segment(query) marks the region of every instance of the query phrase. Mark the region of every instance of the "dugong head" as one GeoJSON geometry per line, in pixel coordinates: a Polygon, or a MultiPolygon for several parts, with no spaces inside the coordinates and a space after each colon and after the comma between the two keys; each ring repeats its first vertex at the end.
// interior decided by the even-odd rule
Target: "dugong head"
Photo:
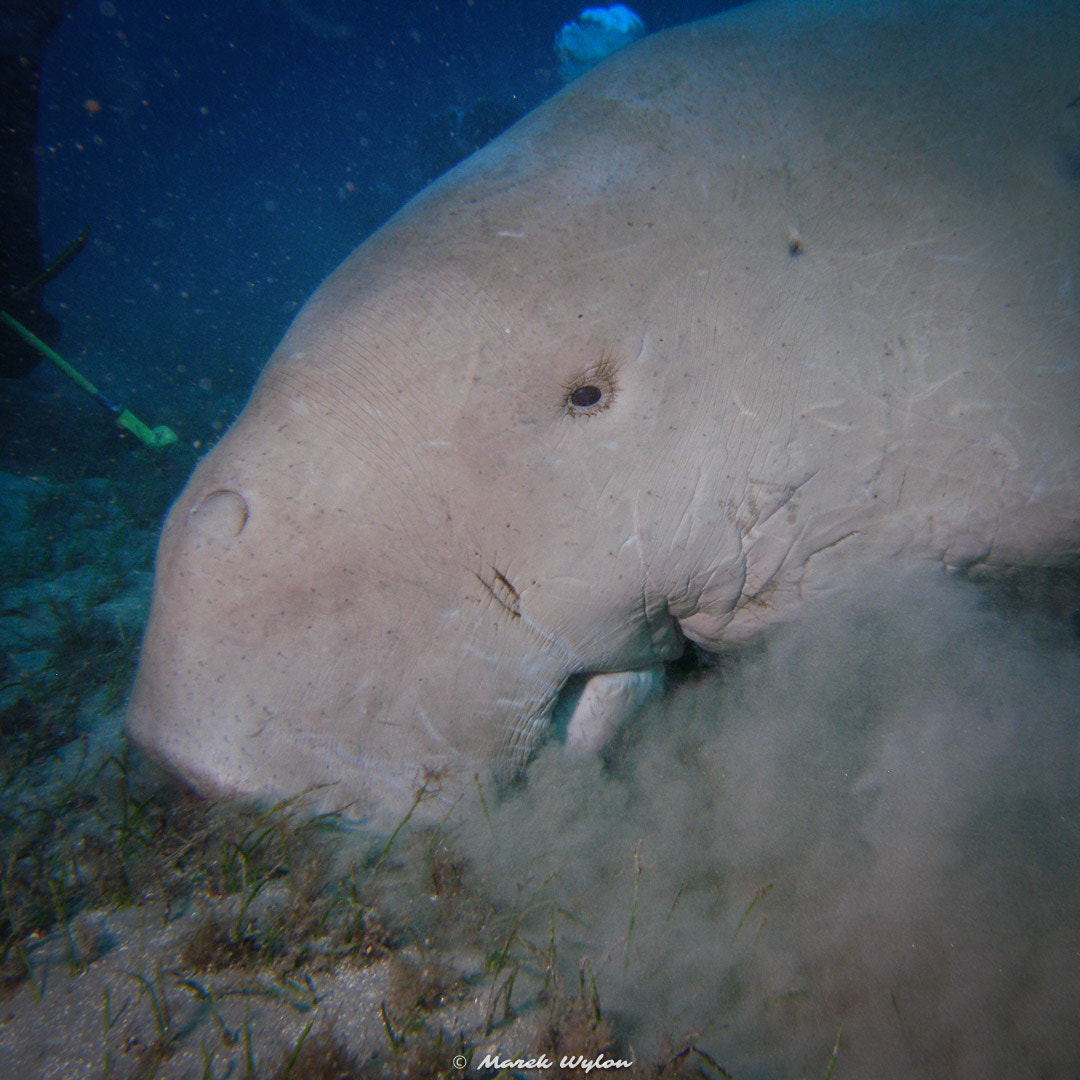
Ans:
{"type": "Polygon", "coordinates": [[[523,312],[489,302],[477,282],[415,272],[353,289],[356,266],[339,273],[287,337],[242,417],[197,470],[170,513],[161,539],[153,604],[128,722],[138,742],[205,789],[288,795],[329,784],[319,803],[398,813],[421,784],[452,793],[490,771],[502,782],[521,769],[551,717],[555,700],[570,676],[650,667],[680,654],[683,645],[661,584],[648,579],[653,530],[626,489],[626,473],[647,486],[649,464],[635,470],[637,434],[658,422],[638,341],[612,333],[526,332],[523,312]]]}
{"type": "MultiPolygon", "coordinates": [[[[457,170],[371,239],[327,281],[304,309],[272,358],[242,416],[198,468],[168,517],[160,544],[152,609],[128,719],[129,731],[149,752],[208,791],[289,795],[318,788],[318,805],[348,806],[359,816],[401,814],[422,784],[450,799],[487,777],[496,785],[516,776],[548,726],[559,694],[573,676],[642,672],[680,655],[684,643],[673,607],[691,613],[701,588],[690,562],[696,537],[671,534],[671,502],[692,499],[694,472],[677,482],[665,475],[682,453],[662,404],[684,377],[669,346],[648,331],[650,308],[672,302],[645,289],[663,252],[647,214],[613,232],[604,208],[620,183],[639,190],[632,170],[580,175],[571,165],[537,175],[524,151],[534,140],[510,137],[457,170]]],[[[726,540],[722,527],[708,536],[714,548],[726,540]]]]}

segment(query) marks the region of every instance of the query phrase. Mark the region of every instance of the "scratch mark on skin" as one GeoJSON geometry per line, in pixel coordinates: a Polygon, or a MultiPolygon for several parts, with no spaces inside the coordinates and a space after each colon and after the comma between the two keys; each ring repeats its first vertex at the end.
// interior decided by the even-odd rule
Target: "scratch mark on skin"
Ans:
{"type": "Polygon", "coordinates": [[[476,657],[482,660],[490,666],[496,666],[500,663],[501,658],[498,654],[486,652],[471,644],[465,643],[462,647],[463,652],[476,657]]]}
{"type": "Polygon", "coordinates": [[[520,595],[507,577],[492,565],[491,569],[495,578],[495,584],[490,583],[479,573],[474,572],[475,577],[495,601],[514,618],[521,618],[520,595]]]}
{"type": "Polygon", "coordinates": [[[737,393],[732,393],[732,401],[738,409],[741,416],[744,417],[754,418],[756,415],[755,411],[746,406],[741,400],[737,393]]]}
{"type": "Polygon", "coordinates": [[[437,731],[422,707],[415,705],[415,714],[419,717],[423,724],[424,728],[432,739],[438,744],[451,751],[455,749],[442,734],[437,731]]]}
{"type": "Polygon", "coordinates": [[[817,549],[812,553],[811,558],[838,546],[854,537],[859,535],[859,530],[853,530],[846,533],[822,547],[817,549]]]}

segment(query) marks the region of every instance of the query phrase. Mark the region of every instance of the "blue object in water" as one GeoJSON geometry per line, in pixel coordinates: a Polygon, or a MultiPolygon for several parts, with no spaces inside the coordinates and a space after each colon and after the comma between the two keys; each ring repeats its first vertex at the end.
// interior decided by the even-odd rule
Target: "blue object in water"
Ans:
{"type": "Polygon", "coordinates": [[[616,4],[606,8],[587,8],[582,11],[577,21],[565,24],[556,36],[554,45],[561,78],[568,84],[587,70],[645,33],[644,23],[639,16],[625,5],[616,4]]]}

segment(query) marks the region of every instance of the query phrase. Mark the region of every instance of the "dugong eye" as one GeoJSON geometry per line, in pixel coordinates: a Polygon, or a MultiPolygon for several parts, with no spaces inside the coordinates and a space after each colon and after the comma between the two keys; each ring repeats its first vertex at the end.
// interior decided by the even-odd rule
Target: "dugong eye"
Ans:
{"type": "Polygon", "coordinates": [[[592,365],[564,387],[563,411],[568,415],[587,416],[606,410],[612,405],[617,392],[617,369],[613,358],[605,353],[598,362],[592,365]]]}
{"type": "Polygon", "coordinates": [[[579,408],[587,408],[595,405],[602,399],[602,392],[599,387],[592,385],[588,385],[579,387],[573,390],[568,397],[569,404],[579,408]]]}

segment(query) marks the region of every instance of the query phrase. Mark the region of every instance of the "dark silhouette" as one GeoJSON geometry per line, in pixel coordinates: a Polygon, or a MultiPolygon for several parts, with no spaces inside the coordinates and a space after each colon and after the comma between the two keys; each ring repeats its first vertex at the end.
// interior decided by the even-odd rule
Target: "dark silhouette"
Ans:
{"type": "MultiPolygon", "coordinates": [[[[82,246],[78,240],[49,268],[43,259],[38,212],[38,186],[35,158],[41,62],[46,43],[77,0],[0,0],[0,307],[49,344],[55,345],[59,338],[59,322],[41,307],[42,288],[82,246]]],[[[6,327],[0,324],[0,377],[20,377],[32,369],[41,356],[6,327]]]]}

